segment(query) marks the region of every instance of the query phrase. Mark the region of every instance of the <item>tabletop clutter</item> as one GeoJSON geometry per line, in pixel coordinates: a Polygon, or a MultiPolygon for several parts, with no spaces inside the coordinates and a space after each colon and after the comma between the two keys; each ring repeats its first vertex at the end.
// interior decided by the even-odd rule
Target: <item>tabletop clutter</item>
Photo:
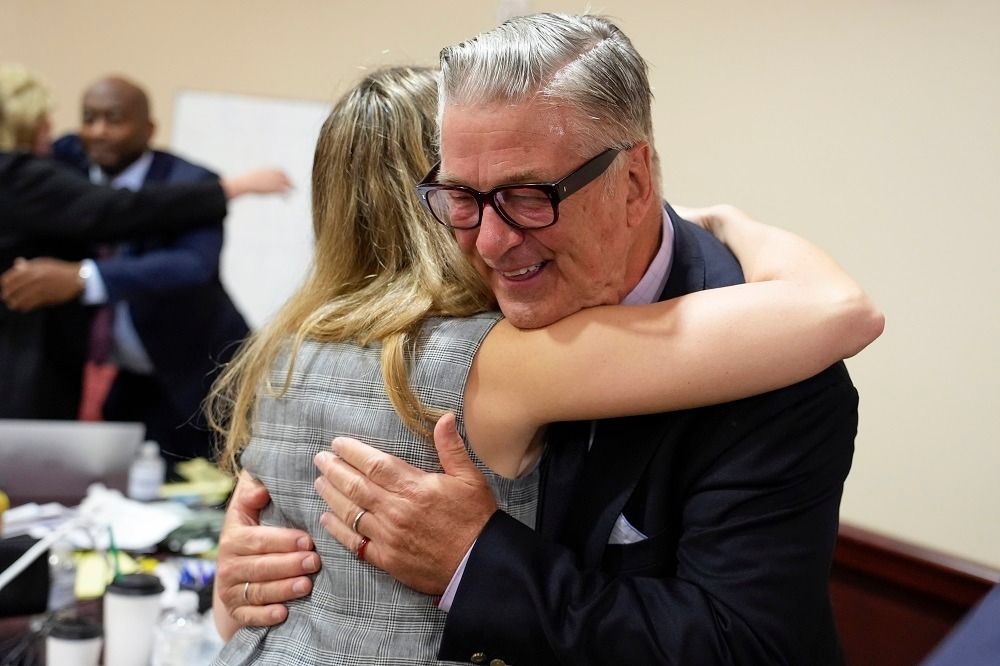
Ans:
{"type": "Polygon", "coordinates": [[[209,663],[223,644],[209,616],[215,571],[214,552],[224,512],[218,507],[230,492],[233,482],[205,460],[193,460],[177,465],[184,482],[164,485],[158,450],[143,446],[134,465],[138,478],[130,474],[128,496],[99,484],[91,485],[79,506],[67,507],[57,504],[26,504],[1,511],[0,544],[18,544],[17,561],[0,560],[0,616],[34,613],[26,631],[7,639],[0,632],[0,665],[39,664],[42,651],[48,666],[196,666],[209,663]],[[4,587],[16,589],[22,600],[5,609],[4,587]],[[24,606],[24,589],[37,599],[24,606]]]}

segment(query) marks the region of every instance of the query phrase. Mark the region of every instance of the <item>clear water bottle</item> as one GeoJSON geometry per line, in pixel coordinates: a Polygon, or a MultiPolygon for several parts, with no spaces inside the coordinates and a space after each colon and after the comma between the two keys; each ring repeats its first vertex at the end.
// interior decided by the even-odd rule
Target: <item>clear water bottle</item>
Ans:
{"type": "Polygon", "coordinates": [[[75,602],[75,590],[76,568],[73,556],[73,548],[71,544],[65,541],[58,541],[52,545],[48,559],[50,578],[48,601],[48,611],[57,611],[73,606],[75,602]]]}
{"type": "Polygon", "coordinates": [[[182,590],[177,593],[174,607],[165,611],[154,629],[154,636],[152,666],[191,666],[200,663],[204,630],[202,618],[198,611],[198,594],[191,590],[182,590]]]}
{"type": "Polygon", "coordinates": [[[128,478],[128,496],[134,500],[143,501],[150,501],[158,499],[160,488],[165,479],[166,463],[160,455],[159,445],[153,441],[146,441],[142,445],[136,458],[130,466],[128,478]]]}

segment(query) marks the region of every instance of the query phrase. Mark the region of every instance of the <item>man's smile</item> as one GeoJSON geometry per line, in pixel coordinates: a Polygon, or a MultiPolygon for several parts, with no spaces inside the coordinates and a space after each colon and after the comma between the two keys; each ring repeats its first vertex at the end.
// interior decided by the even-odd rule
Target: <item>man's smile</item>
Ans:
{"type": "Polygon", "coordinates": [[[498,271],[504,278],[517,281],[522,280],[529,279],[535,275],[547,262],[543,261],[532,265],[521,268],[508,271],[498,271]]]}

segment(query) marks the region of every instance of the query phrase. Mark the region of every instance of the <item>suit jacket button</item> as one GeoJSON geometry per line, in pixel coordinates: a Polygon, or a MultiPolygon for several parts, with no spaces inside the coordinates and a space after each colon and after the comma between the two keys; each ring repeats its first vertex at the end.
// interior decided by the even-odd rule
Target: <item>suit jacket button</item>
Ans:
{"type": "Polygon", "coordinates": [[[501,659],[497,658],[492,660],[491,661],[489,666],[506,666],[506,662],[501,659]]]}
{"type": "Polygon", "coordinates": [[[483,652],[476,652],[471,656],[470,661],[474,664],[483,664],[486,660],[486,654],[483,652]]]}

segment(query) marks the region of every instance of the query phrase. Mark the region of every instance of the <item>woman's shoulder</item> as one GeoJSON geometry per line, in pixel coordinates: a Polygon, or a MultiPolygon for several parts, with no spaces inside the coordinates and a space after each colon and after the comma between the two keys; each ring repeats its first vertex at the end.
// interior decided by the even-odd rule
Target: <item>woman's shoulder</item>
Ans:
{"type": "Polygon", "coordinates": [[[467,317],[434,317],[425,321],[413,348],[408,354],[411,363],[409,377],[411,385],[420,394],[425,390],[431,392],[422,398],[427,403],[446,409],[458,409],[456,405],[438,404],[431,394],[452,394],[456,400],[460,400],[464,390],[469,370],[484,338],[501,317],[498,313],[482,313],[467,317]]]}
{"type": "Polygon", "coordinates": [[[477,345],[482,339],[503,316],[499,311],[490,311],[464,317],[430,317],[424,323],[421,330],[421,336],[425,339],[435,340],[437,339],[466,340],[474,341],[477,345]]]}
{"type": "Polygon", "coordinates": [[[424,361],[466,364],[471,362],[488,333],[503,316],[497,312],[489,312],[463,317],[431,317],[424,322],[415,346],[418,358],[424,361]]]}
{"type": "MultiPolygon", "coordinates": [[[[271,381],[283,385],[289,378],[293,387],[301,383],[316,384],[336,383],[346,376],[355,380],[366,377],[373,381],[380,376],[380,360],[382,345],[377,342],[364,346],[351,342],[339,342],[304,339],[296,345],[290,338],[282,342],[270,370],[271,381]]],[[[486,312],[464,317],[430,317],[421,324],[411,359],[417,365],[432,364],[465,365],[470,364],[484,338],[503,316],[498,312],[486,312]]]]}

